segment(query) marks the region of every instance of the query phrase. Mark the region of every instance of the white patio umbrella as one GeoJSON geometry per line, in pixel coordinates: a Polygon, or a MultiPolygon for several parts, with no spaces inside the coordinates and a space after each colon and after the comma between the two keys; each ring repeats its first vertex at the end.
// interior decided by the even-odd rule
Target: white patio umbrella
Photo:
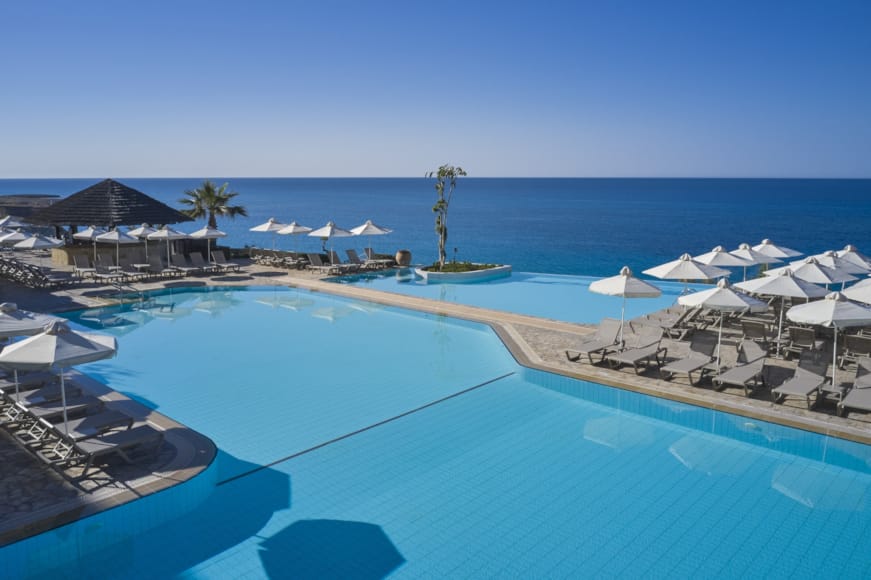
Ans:
{"type": "MultiPolygon", "coordinates": [[[[643,271],[644,274],[661,279],[688,280],[708,280],[726,276],[731,273],[727,270],[716,266],[712,266],[695,261],[688,253],[684,253],[678,259],[643,271]]],[[[683,293],[687,293],[687,287],[685,286],[683,293]]]]}
{"type": "Polygon", "coordinates": [[[867,265],[863,265],[840,257],[832,250],[827,251],[813,256],[820,264],[847,274],[868,274],[871,269],[867,265]]]}
{"type": "Polygon", "coordinates": [[[217,229],[207,226],[188,235],[195,239],[207,239],[207,262],[211,264],[211,251],[210,249],[211,239],[216,239],[226,237],[226,233],[217,229]]]}
{"type": "MultiPolygon", "coordinates": [[[[0,339],[6,339],[17,336],[28,336],[40,333],[44,330],[45,326],[52,322],[62,320],[54,316],[18,309],[16,303],[0,303],[0,339]]],[[[13,368],[16,397],[18,401],[19,390],[18,371],[13,368]]]]}
{"type": "Polygon", "coordinates": [[[355,236],[367,236],[386,235],[392,233],[394,230],[374,224],[371,220],[367,220],[365,223],[351,229],[350,232],[355,236]]]}
{"type": "Polygon", "coordinates": [[[148,235],[157,231],[157,229],[152,227],[148,223],[144,223],[137,227],[127,231],[128,234],[144,241],[145,245],[145,258],[148,259],[148,235]]]}
{"type": "Polygon", "coordinates": [[[275,250],[275,234],[287,225],[277,221],[276,221],[274,217],[270,217],[266,222],[250,228],[249,231],[256,232],[264,232],[273,234],[273,250],[275,250]]]}
{"type": "Polygon", "coordinates": [[[844,249],[836,252],[836,256],[853,263],[865,267],[871,270],[871,258],[859,252],[855,246],[848,244],[844,249]]]}
{"type": "Polygon", "coordinates": [[[19,250],[35,250],[53,248],[63,245],[63,241],[36,234],[34,234],[29,237],[13,245],[13,248],[19,250]]]}
{"type": "Polygon", "coordinates": [[[774,276],[786,269],[791,270],[796,277],[812,283],[825,285],[857,280],[855,276],[830,268],[819,263],[817,259],[813,257],[808,257],[801,261],[795,262],[785,266],[764,272],[766,276],[774,276]]]}
{"type": "Polygon", "coordinates": [[[25,228],[29,226],[24,223],[21,218],[14,216],[8,215],[0,219],[0,228],[25,228]]]}
{"type": "Polygon", "coordinates": [[[186,234],[175,230],[166,225],[155,232],[147,236],[149,240],[166,240],[167,256],[167,265],[171,265],[170,242],[173,241],[183,239],[190,237],[186,234]]]}
{"type": "Polygon", "coordinates": [[[350,231],[338,227],[330,220],[326,225],[310,232],[307,236],[322,238],[330,240],[331,258],[331,264],[332,262],[332,239],[338,237],[349,237],[353,235],[350,231]]]}
{"type": "Polygon", "coordinates": [[[684,306],[706,308],[716,310],[720,312],[719,328],[717,348],[717,358],[716,362],[718,375],[720,366],[721,352],[722,328],[724,312],[732,312],[746,310],[753,312],[764,312],[768,307],[767,303],[742,293],[734,291],[726,279],[721,279],[714,288],[678,297],[678,303],[684,306]]]}
{"type": "Polygon", "coordinates": [[[782,259],[783,258],[794,258],[802,255],[802,253],[787,247],[777,245],[769,239],[765,238],[760,244],[752,247],[753,250],[768,256],[782,259]]]}
{"type": "Polygon", "coordinates": [[[840,293],[844,294],[849,299],[871,305],[871,278],[866,278],[847,288],[840,293]]]}
{"type": "Polygon", "coordinates": [[[815,325],[833,328],[834,337],[833,346],[832,373],[832,387],[837,388],[836,376],[837,362],[837,334],[839,329],[867,325],[871,324],[871,308],[850,300],[839,292],[833,292],[826,295],[824,299],[795,306],[789,309],[786,315],[788,319],[799,323],[815,325]]]}
{"type": "Polygon", "coordinates": [[[661,296],[661,289],[633,276],[631,270],[625,265],[618,275],[592,282],[589,287],[590,292],[611,296],[622,296],[620,339],[622,344],[625,313],[625,304],[626,298],[649,298],[661,296]]]}
{"type": "MultiPolygon", "coordinates": [[[[741,243],[737,249],[730,252],[729,253],[745,260],[752,265],[764,265],[783,262],[780,258],[772,257],[752,249],[748,243],[741,243]]],[[[746,280],[747,267],[744,267],[743,274],[743,279],[746,280]]]]}
{"type": "Polygon", "coordinates": [[[744,259],[727,252],[723,246],[716,246],[709,252],[693,257],[694,260],[703,264],[724,267],[746,267],[753,264],[744,259]]]}
{"type": "Polygon", "coordinates": [[[115,265],[120,267],[120,244],[138,244],[139,240],[135,237],[131,236],[115,227],[111,230],[95,237],[95,242],[102,243],[114,243],[116,246],[116,256],[115,265]]]}
{"type": "Polygon", "coordinates": [[[72,235],[73,239],[92,241],[94,248],[94,261],[96,264],[97,256],[96,242],[95,238],[107,231],[92,225],[85,229],[72,235]]]}
{"type": "Polygon", "coordinates": [[[65,431],[68,431],[64,377],[64,369],[77,365],[113,357],[117,350],[117,340],[111,336],[74,331],[64,322],[56,321],[48,324],[43,332],[6,347],[0,354],[0,366],[17,370],[50,370],[59,372],[61,390],[65,431]]]}
{"type": "Polygon", "coordinates": [[[19,229],[0,235],[0,244],[8,245],[10,246],[27,239],[28,235],[24,233],[19,229]]]}
{"type": "Polygon", "coordinates": [[[796,277],[790,269],[784,269],[778,275],[765,276],[733,285],[746,292],[768,296],[781,296],[781,304],[778,329],[777,350],[776,355],[780,356],[785,297],[807,299],[816,298],[821,298],[829,292],[820,286],[796,277]]]}
{"type": "Polygon", "coordinates": [[[292,222],[276,232],[279,235],[291,235],[295,236],[298,235],[307,234],[312,231],[312,228],[299,224],[293,220],[292,222]]]}

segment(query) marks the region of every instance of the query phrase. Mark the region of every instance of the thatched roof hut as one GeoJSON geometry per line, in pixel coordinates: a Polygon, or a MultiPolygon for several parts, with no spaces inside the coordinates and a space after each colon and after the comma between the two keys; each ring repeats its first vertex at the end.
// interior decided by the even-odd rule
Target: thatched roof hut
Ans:
{"type": "Polygon", "coordinates": [[[179,211],[137,190],[111,179],[106,179],[55,203],[35,213],[28,218],[30,222],[58,226],[63,225],[82,226],[93,225],[109,227],[147,223],[154,224],[172,224],[194,220],[179,211]]]}

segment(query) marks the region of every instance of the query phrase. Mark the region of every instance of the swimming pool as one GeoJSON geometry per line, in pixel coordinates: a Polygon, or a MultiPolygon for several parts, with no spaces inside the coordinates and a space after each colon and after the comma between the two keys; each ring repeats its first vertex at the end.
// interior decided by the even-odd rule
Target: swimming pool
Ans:
{"type": "MultiPolygon", "coordinates": [[[[412,268],[399,269],[342,276],[327,279],[337,283],[354,285],[384,291],[559,320],[592,324],[597,323],[604,317],[620,318],[622,298],[596,294],[589,291],[589,286],[597,277],[514,272],[508,277],[487,281],[463,284],[427,284],[415,275],[412,268]]],[[[674,305],[685,287],[683,283],[654,281],[663,292],[659,298],[626,299],[626,320],[674,305]]],[[[689,288],[704,289],[705,285],[693,284],[689,288]]]]}
{"type": "Polygon", "coordinates": [[[90,311],[73,318],[119,335],[119,357],[87,366],[85,371],[213,438],[221,452],[211,471],[218,484],[193,512],[135,535],[126,534],[123,513],[171,511],[164,492],[37,537],[0,549],[0,560],[16,572],[57,577],[324,577],[661,576],[867,577],[869,571],[871,448],[861,445],[518,367],[488,327],[317,294],[254,287],[245,291],[191,291],[157,296],[149,312],[90,311]],[[111,530],[114,542],[93,554],[77,552],[93,535],[111,530]]]}

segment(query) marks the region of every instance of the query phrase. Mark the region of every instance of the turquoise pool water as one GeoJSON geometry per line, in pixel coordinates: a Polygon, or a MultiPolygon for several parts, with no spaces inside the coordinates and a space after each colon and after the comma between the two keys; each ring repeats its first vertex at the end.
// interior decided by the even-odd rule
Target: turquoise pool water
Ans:
{"type": "MultiPolygon", "coordinates": [[[[330,281],[408,295],[579,323],[597,323],[604,317],[620,318],[622,298],[605,296],[589,292],[589,286],[597,277],[514,272],[507,278],[464,284],[426,284],[409,268],[336,277],[330,281]]],[[[659,298],[626,299],[626,320],[674,305],[685,287],[682,283],[654,281],[663,292],[659,298]]],[[[704,285],[692,284],[689,288],[702,289],[704,285]]]]}
{"type": "Polygon", "coordinates": [[[869,572],[871,448],[856,444],[518,367],[488,327],[315,294],[262,288],[243,291],[194,291],[157,296],[149,312],[88,311],[77,319],[120,336],[119,357],[84,367],[87,372],[213,438],[221,452],[207,475],[217,483],[193,511],[174,518],[174,495],[164,492],[0,550],[8,576],[257,578],[440,577],[689,577],[867,577],[869,572]],[[137,517],[155,520],[128,533],[137,517]]]}

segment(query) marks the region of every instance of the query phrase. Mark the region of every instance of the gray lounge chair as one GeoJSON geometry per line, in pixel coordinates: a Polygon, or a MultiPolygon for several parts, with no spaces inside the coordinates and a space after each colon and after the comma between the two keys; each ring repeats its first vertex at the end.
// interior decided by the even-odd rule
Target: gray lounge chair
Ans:
{"type": "Polygon", "coordinates": [[[658,327],[643,325],[633,329],[633,333],[627,341],[627,347],[622,350],[606,354],[604,358],[612,368],[617,369],[624,365],[632,365],[636,374],[640,374],[640,367],[648,368],[653,361],[661,369],[663,360],[667,352],[666,348],[661,346],[663,330],[658,327]]]}
{"type": "Polygon", "coordinates": [[[789,396],[805,397],[809,410],[813,405],[810,397],[818,392],[825,382],[825,376],[828,364],[828,360],[822,352],[804,351],[793,376],[778,387],[773,388],[771,394],[773,402],[779,403],[789,396]]]}
{"type": "Polygon", "coordinates": [[[570,350],[565,351],[567,359],[572,362],[578,362],[582,357],[586,356],[590,364],[603,363],[606,353],[617,348],[617,342],[620,329],[620,321],[612,318],[603,318],[600,323],[596,331],[592,334],[587,336],[581,344],[574,351],[570,350]],[[599,361],[593,361],[593,354],[601,355],[599,361]]]}
{"type": "Polygon", "coordinates": [[[852,388],[848,391],[846,395],[838,404],[838,413],[843,416],[850,410],[859,410],[867,412],[871,411],[871,358],[867,357],[862,357],[856,360],[857,365],[856,374],[852,388]]]}
{"type": "Polygon", "coordinates": [[[75,444],[75,449],[85,463],[81,476],[86,477],[89,470],[100,459],[112,455],[119,455],[126,463],[134,463],[134,459],[131,453],[136,448],[149,448],[151,452],[148,456],[153,457],[157,455],[163,442],[164,432],[147,425],[141,425],[131,429],[113,432],[102,436],[83,440],[75,444]]]}
{"type": "Polygon", "coordinates": [[[728,385],[740,387],[744,389],[745,396],[749,397],[752,392],[759,386],[765,386],[764,372],[767,353],[759,344],[751,340],[742,340],[737,347],[738,353],[737,364],[718,375],[713,379],[716,384],[722,387],[728,385]]]}
{"type": "Polygon", "coordinates": [[[173,254],[171,257],[171,264],[173,268],[181,271],[186,274],[197,274],[205,272],[202,268],[190,265],[183,254],[173,254]]]}
{"type": "Polygon", "coordinates": [[[843,368],[847,362],[856,362],[860,359],[866,357],[871,357],[871,336],[859,335],[845,335],[843,343],[844,351],[839,360],[839,368],[843,368]]]}
{"type": "Polygon", "coordinates": [[[208,273],[220,271],[224,269],[214,264],[208,264],[201,253],[197,252],[191,252],[188,257],[192,266],[198,268],[203,272],[208,272],[208,273]]]}
{"type": "Polygon", "coordinates": [[[232,270],[236,272],[240,271],[241,265],[235,262],[228,261],[223,251],[224,250],[212,250],[211,255],[213,262],[217,265],[221,267],[225,270],[232,270]]]}
{"type": "Polygon", "coordinates": [[[309,259],[309,264],[308,268],[311,269],[329,274],[338,273],[339,269],[333,265],[324,263],[320,255],[316,253],[308,253],[307,255],[309,259]]]}
{"type": "Polygon", "coordinates": [[[668,363],[660,369],[660,374],[663,379],[670,380],[675,374],[687,374],[690,385],[695,385],[701,380],[713,361],[717,345],[717,335],[707,331],[692,334],[689,354],[685,357],[668,363]],[[698,371],[699,375],[697,381],[693,381],[692,374],[698,371]]]}
{"type": "Polygon", "coordinates": [[[130,428],[133,423],[133,418],[119,411],[107,410],[95,414],[68,420],[66,426],[62,423],[54,424],[44,419],[40,419],[25,431],[15,434],[16,438],[24,444],[34,444],[53,436],[58,440],[55,446],[55,453],[69,453],[72,447],[69,443],[100,435],[107,431],[121,427],[130,428]]]}
{"type": "Polygon", "coordinates": [[[822,349],[824,341],[816,339],[816,329],[792,326],[788,328],[790,340],[788,344],[783,347],[784,357],[787,359],[790,353],[799,355],[806,350],[813,350],[817,351],[822,349]]]}
{"type": "Polygon", "coordinates": [[[742,334],[742,340],[747,340],[749,339],[757,342],[768,348],[771,337],[766,323],[758,321],[742,320],[741,322],[742,334]]]}

